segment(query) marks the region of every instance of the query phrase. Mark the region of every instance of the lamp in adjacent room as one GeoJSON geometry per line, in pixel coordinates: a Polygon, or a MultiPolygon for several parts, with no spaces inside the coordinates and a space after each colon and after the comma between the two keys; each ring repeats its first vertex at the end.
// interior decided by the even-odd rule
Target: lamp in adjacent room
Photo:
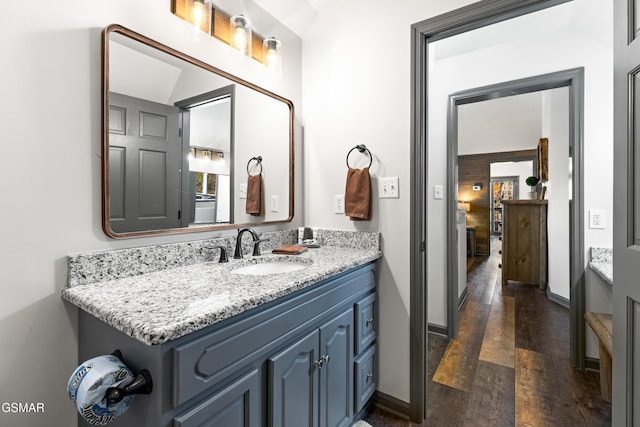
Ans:
{"type": "Polygon", "coordinates": [[[186,0],[187,6],[191,5],[191,17],[193,36],[194,40],[200,40],[203,33],[209,36],[211,32],[211,26],[212,6],[210,0],[186,0]]]}
{"type": "Polygon", "coordinates": [[[468,202],[462,201],[458,201],[458,209],[463,210],[467,211],[465,212],[470,212],[470,203],[468,202]]]}
{"type": "Polygon", "coordinates": [[[251,48],[252,34],[251,23],[249,19],[243,15],[235,15],[230,18],[230,45],[236,49],[244,55],[251,56],[251,48]]]}
{"type": "Polygon", "coordinates": [[[263,55],[265,64],[272,75],[278,77],[280,76],[281,70],[282,55],[281,48],[282,42],[274,37],[270,37],[263,40],[263,55]]]}

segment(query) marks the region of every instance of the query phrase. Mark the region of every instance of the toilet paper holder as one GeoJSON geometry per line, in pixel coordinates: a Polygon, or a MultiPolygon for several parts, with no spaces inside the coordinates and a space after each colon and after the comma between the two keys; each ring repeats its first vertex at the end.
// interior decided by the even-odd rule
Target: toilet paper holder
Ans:
{"type": "MultiPolygon", "coordinates": [[[[146,369],[139,370],[139,372],[131,383],[123,387],[111,387],[107,389],[105,397],[109,403],[114,404],[120,402],[127,396],[137,394],[151,394],[153,387],[152,378],[150,372],[146,369]]],[[[124,363],[122,352],[118,348],[111,354],[124,363]]]]}

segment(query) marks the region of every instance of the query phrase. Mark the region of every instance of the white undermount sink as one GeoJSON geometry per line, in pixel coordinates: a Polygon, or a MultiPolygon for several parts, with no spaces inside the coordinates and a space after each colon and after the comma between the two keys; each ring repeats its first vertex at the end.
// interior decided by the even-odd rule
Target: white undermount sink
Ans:
{"type": "Polygon", "coordinates": [[[286,273],[298,271],[307,268],[310,264],[301,262],[281,261],[268,261],[263,263],[252,264],[237,268],[231,271],[232,273],[246,275],[265,275],[286,273]]]}

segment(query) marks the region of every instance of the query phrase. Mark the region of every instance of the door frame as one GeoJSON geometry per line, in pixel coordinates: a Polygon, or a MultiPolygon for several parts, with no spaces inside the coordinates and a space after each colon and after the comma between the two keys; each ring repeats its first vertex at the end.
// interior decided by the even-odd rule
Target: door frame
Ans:
{"type": "Polygon", "coordinates": [[[429,185],[427,177],[428,143],[427,123],[428,77],[428,53],[429,43],[451,36],[571,1],[572,0],[494,0],[490,1],[480,1],[411,25],[411,87],[410,140],[411,150],[410,173],[410,347],[410,382],[408,415],[414,422],[420,422],[426,418],[428,380],[427,375],[427,356],[428,352],[427,333],[427,227],[428,223],[426,191],[429,185]]]}
{"type": "MultiPolygon", "coordinates": [[[[570,353],[573,364],[579,369],[585,369],[585,351],[584,296],[584,219],[583,162],[584,94],[584,68],[575,68],[467,90],[450,95],[447,116],[447,236],[447,328],[449,338],[456,338],[458,330],[457,275],[458,260],[455,216],[457,208],[458,188],[458,107],[462,105],[504,97],[565,87],[569,88],[569,152],[572,162],[572,198],[569,203],[570,239],[569,243],[570,263],[570,353]]],[[[555,301],[559,298],[550,298],[555,301]]]]}

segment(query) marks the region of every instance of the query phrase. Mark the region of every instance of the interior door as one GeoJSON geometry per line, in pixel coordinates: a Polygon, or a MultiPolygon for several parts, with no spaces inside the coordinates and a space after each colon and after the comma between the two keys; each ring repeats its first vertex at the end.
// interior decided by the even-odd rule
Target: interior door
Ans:
{"type": "Polygon", "coordinates": [[[110,223],[112,230],[117,232],[138,231],[181,227],[182,142],[179,133],[179,109],[175,107],[148,101],[115,93],[110,93],[109,134],[109,183],[110,223]]]}
{"type": "Polygon", "coordinates": [[[640,40],[640,0],[615,0],[614,5],[614,196],[614,218],[613,225],[614,237],[613,336],[613,390],[612,425],[617,426],[640,426],[640,280],[640,180],[640,40]]]}

